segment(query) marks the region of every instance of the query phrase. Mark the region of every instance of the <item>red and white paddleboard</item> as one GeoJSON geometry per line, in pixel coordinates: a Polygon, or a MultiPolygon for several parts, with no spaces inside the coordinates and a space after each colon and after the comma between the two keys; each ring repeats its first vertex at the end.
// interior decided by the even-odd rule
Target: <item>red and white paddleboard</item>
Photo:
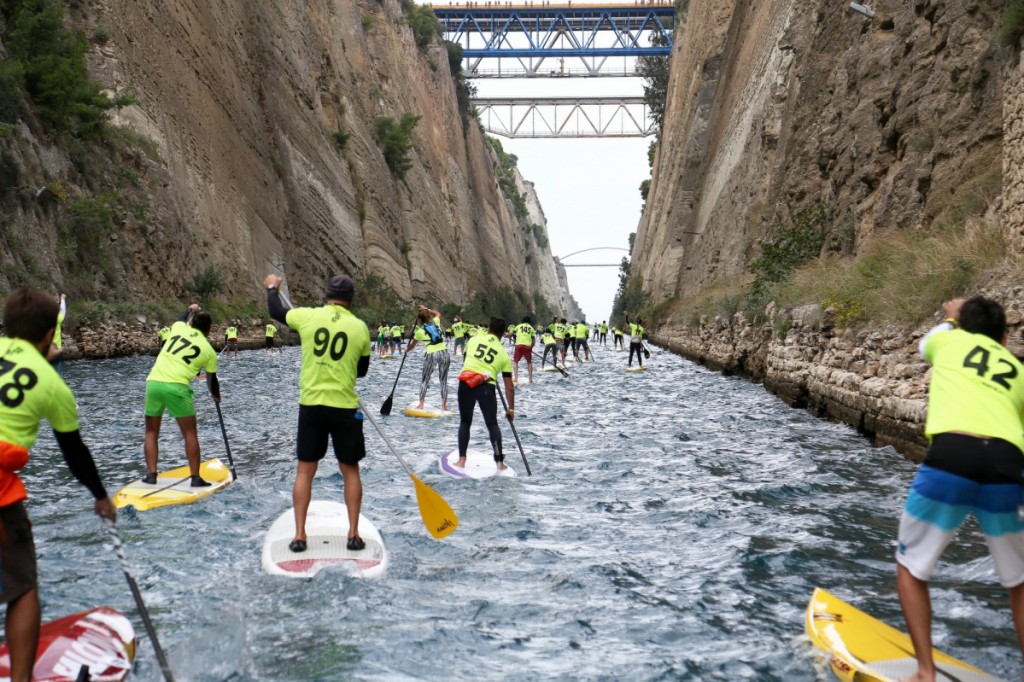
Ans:
{"type": "MultiPolygon", "coordinates": [[[[130,622],[123,614],[109,607],[100,607],[74,614],[43,624],[32,678],[34,682],[78,681],[83,666],[89,667],[89,682],[114,682],[126,679],[131,671],[136,651],[135,632],[130,622]]],[[[10,660],[6,642],[0,644],[0,682],[7,682],[10,678],[10,660]]]]}

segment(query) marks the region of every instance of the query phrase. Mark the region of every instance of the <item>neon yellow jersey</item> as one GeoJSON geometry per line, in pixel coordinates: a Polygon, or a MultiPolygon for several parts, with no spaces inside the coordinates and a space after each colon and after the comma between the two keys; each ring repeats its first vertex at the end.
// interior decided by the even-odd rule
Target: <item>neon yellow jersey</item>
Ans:
{"type": "Polygon", "coordinates": [[[466,323],[459,321],[460,322],[453,323],[451,329],[453,334],[456,339],[463,338],[472,326],[466,323]]]}
{"type": "Polygon", "coordinates": [[[390,328],[392,336],[397,338],[401,336],[404,330],[401,326],[395,325],[390,328]]]}
{"type": "Polygon", "coordinates": [[[566,332],[566,326],[560,323],[557,323],[553,325],[552,324],[554,337],[557,339],[564,339],[566,332]]]}
{"type": "Polygon", "coordinates": [[[549,333],[545,333],[541,336],[543,345],[552,345],[556,343],[555,337],[549,333]]]}
{"type": "Polygon", "coordinates": [[[508,325],[507,330],[506,328],[506,333],[511,334],[515,333],[516,329],[516,325],[508,325]]]}
{"type": "Polygon", "coordinates": [[[29,342],[22,339],[0,338],[0,440],[29,449],[34,445],[40,420],[45,418],[54,430],[61,433],[73,432],[79,428],[76,402],[72,391],[41,353],[29,342]]]}
{"type": "Polygon", "coordinates": [[[296,308],[287,312],[287,325],[299,333],[302,347],[302,363],[300,375],[300,405],[317,405],[352,409],[358,407],[358,398],[355,389],[359,359],[370,355],[370,340],[368,326],[342,305],[328,304],[317,308],[296,308]]]}
{"type": "Polygon", "coordinates": [[[951,431],[958,431],[1002,439],[1011,442],[1024,452],[1024,366],[1001,344],[986,336],[956,329],[936,332],[925,340],[924,357],[933,367],[929,396],[925,432],[928,437],[951,431]]]}
{"type": "Polygon", "coordinates": [[[228,340],[237,340],[238,332],[237,327],[232,326],[225,329],[225,334],[228,340]]]}
{"type": "Polygon", "coordinates": [[[533,326],[527,323],[522,323],[514,328],[516,336],[516,345],[523,345],[532,346],[536,332],[533,326]]]}
{"type": "Polygon", "coordinates": [[[416,341],[425,343],[430,341],[430,337],[421,327],[417,327],[414,332],[413,337],[416,341]]]}
{"type": "Polygon", "coordinates": [[[602,334],[606,334],[607,333],[609,328],[607,324],[601,324],[599,328],[599,329],[602,334]]]}
{"type": "Polygon", "coordinates": [[[489,332],[476,335],[467,344],[465,350],[465,360],[463,366],[463,371],[470,371],[479,373],[488,372],[492,378],[488,383],[495,384],[494,378],[503,373],[511,374],[512,370],[511,360],[500,340],[493,334],[489,332]]]}
{"type": "Polygon", "coordinates": [[[62,326],[65,319],[65,313],[58,313],[53,340],[53,344],[59,349],[62,349],[62,326]]]}
{"type": "Polygon", "coordinates": [[[278,330],[273,324],[267,324],[265,333],[266,337],[273,338],[278,330]]]}
{"type": "Polygon", "coordinates": [[[620,328],[616,327],[612,327],[612,331],[614,335],[620,336],[622,335],[622,331],[620,328]]]}
{"type": "Polygon", "coordinates": [[[169,326],[165,326],[158,331],[158,336],[161,341],[164,342],[170,337],[170,331],[171,331],[169,326]]]}
{"type": "Polygon", "coordinates": [[[181,321],[177,321],[170,326],[171,335],[164,343],[146,380],[177,384],[189,384],[200,369],[205,367],[208,372],[215,373],[217,369],[217,354],[204,335],[198,330],[181,321]]]}
{"type": "Polygon", "coordinates": [[[588,327],[586,323],[580,323],[576,324],[576,338],[586,338],[588,334],[588,327]]]}

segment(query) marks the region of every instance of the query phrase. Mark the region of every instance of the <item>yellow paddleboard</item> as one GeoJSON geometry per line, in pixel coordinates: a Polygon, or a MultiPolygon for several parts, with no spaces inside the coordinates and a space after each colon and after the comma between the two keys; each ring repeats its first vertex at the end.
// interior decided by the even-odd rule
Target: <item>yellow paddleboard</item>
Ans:
{"type": "Polygon", "coordinates": [[[441,409],[426,405],[422,409],[418,408],[418,402],[412,402],[404,410],[404,414],[411,417],[430,418],[449,417],[455,414],[450,411],[441,411],[441,409]]]}
{"type": "Polygon", "coordinates": [[[123,488],[116,494],[113,501],[117,508],[132,506],[141,511],[169,505],[191,504],[227,487],[233,481],[230,469],[217,458],[200,463],[200,476],[213,485],[207,487],[193,488],[190,484],[190,473],[187,465],[157,474],[157,484],[144,484],[141,479],[134,481],[123,488]]]}
{"type": "MultiPolygon", "coordinates": [[[[895,682],[901,678],[913,675],[917,668],[913,647],[909,636],[857,609],[822,589],[816,588],[807,607],[805,629],[813,644],[828,655],[828,663],[837,677],[848,682],[895,682]]],[[[963,682],[999,682],[999,678],[990,675],[966,663],[933,649],[934,660],[939,670],[939,679],[954,679],[963,682]]]]}

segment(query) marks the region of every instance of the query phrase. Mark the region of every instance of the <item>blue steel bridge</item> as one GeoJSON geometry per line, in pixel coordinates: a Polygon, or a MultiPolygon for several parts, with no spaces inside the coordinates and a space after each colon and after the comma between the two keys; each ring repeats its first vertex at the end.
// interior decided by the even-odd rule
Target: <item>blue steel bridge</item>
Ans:
{"type": "Polygon", "coordinates": [[[464,52],[464,72],[470,78],[521,77],[559,77],[634,76],[633,58],[641,56],[669,55],[672,49],[676,10],[672,0],[610,4],[550,3],[540,0],[524,3],[508,3],[484,0],[461,5],[432,5],[433,12],[442,21],[445,40],[462,45],[464,52]],[[651,43],[652,36],[660,37],[657,46],[651,43]],[[567,71],[566,59],[571,60],[567,71]]]}
{"type": "MultiPolygon", "coordinates": [[[[672,52],[676,10],[673,0],[655,0],[593,4],[539,0],[514,3],[497,0],[475,0],[459,5],[431,5],[442,25],[445,39],[463,47],[463,73],[470,78],[550,78],[635,77],[637,56],[667,56],[672,52]]],[[[544,96],[474,97],[481,122],[489,133],[509,137],[645,137],[655,132],[642,98],[636,95],[544,96]]]]}

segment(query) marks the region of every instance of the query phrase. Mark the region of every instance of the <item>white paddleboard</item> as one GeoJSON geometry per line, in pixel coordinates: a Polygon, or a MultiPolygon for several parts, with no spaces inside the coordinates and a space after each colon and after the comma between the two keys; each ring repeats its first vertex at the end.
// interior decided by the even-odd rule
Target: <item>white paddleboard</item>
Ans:
{"type": "Polygon", "coordinates": [[[499,472],[495,463],[493,453],[489,451],[477,450],[470,448],[467,452],[466,466],[462,469],[453,465],[459,458],[458,448],[443,455],[439,458],[439,467],[442,472],[454,478],[480,479],[498,476],[503,477],[516,477],[517,475],[508,463],[506,454],[506,469],[499,472]]]}
{"type": "Polygon", "coordinates": [[[380,533],[371,521],[361,514],[359,518],[359,533],[366,545],[362,551],[347,550],[348,519],[346,506],[342,503],[323,500],[312,500],[306,518],[307,549],[303,552],[292,552],[288,546],[295,537],[294,509],[289,508],[276,519],[265,536],[262,553],[262,567],[269,574],[299,578],[312,577],[327,567],[339,567],[354,577],[376,578],[383,574],[389,562],[389,556],[380,533]]]}
{"type": "Polygon", "coordinates": [[[424,408],[418,408],[418,401],[410,403],[403,411],[406,416],[424,418],[434,418],[454,416],[455,413],[450,411],[442,411],[439,407],[435,407],[425,404],[424,408]]]}
{"type": "Polygon", "coordinates": [[[546,372],[557,372],[561,371],[558,368],[549,366],[545,366],[539,371],[546,372]]]}
{"type": "Polygon", "coordinates": [[[647,368],[645,367],[627,367],[626,366],[625,371],[630,372],[642,372],[647,370],[647,368]]]}

